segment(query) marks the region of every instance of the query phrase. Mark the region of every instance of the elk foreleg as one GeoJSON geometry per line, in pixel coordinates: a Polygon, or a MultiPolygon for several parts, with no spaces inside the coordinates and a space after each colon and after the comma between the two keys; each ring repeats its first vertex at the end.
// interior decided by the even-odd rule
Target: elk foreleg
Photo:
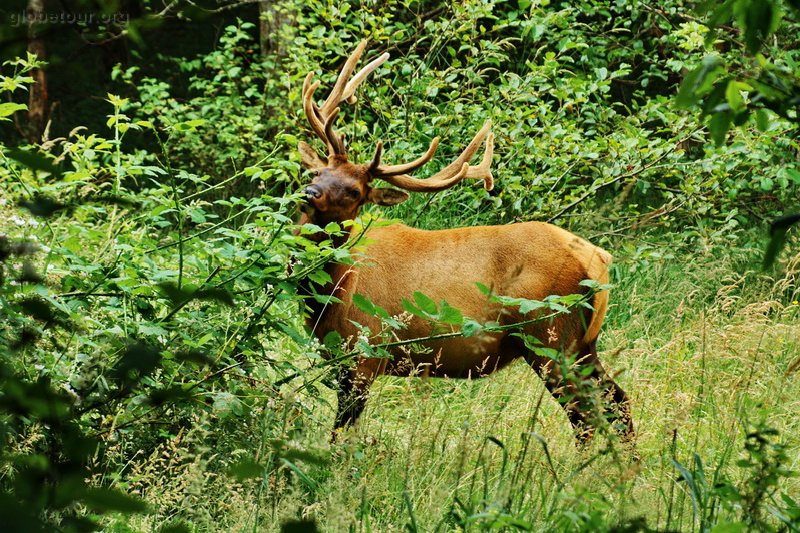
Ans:
{"type": "Polygon", "coordinates": [[[338,380],[337,403],[337,410],[332,438],[334,441],[338,432],[346,427],[355,423],[363,411],[366,403],[370,386],[374,380],[375,373],[359,364],[354,367],[346,366],[340,367],[338,380]]]}

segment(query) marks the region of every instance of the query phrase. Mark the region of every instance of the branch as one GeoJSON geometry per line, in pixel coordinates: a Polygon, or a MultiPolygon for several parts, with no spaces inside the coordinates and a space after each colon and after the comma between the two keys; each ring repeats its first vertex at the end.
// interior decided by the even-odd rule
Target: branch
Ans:
{"type": "Polygon", "coordinates": [[[591,188],[578,198],[566,206],[554,215],[547,219],[547,222],[551,223],[576,206],[600,190],[623,180],[637,176],[652,168],[669,155],[674,152],[676,148],[695,134],[702,127],[698,127],[682,139],[673,144],[674,145],[654,160],[631,172],[617,176],[606,182],[591,188]]]}

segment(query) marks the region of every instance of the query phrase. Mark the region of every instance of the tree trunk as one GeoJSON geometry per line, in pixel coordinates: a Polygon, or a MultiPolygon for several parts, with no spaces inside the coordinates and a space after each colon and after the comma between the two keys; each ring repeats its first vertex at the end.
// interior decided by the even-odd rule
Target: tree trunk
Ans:
{"type": "Polygon", "coordinates": [[[294,25],[295,21],[288,10],[287,5],[279,0],[261,0],[259,3],[259,23],[260,45],[262,56],[273,55],[276,59],[285,56],[286,52],[281,33],[281,31],[284,27],[294,25]]]}
{"type": "MultiPolygon", "coordinates": [[[[27,140],[32,143],[42,142],[42,135],[45,130],[48,118],[48,92],[46,72],[42,69],[35,69],[31,72],[34,82],[30,88],[28,108],[28,122],[25,126],[24,133],[27,140]]],[[[28,0],[26,13],[28,29],[28,52],[35,55],[40,62],[46,60],[46,49],[44,40],[37,35],[37,26],[46,20],[44,0],[28,0]]]]}

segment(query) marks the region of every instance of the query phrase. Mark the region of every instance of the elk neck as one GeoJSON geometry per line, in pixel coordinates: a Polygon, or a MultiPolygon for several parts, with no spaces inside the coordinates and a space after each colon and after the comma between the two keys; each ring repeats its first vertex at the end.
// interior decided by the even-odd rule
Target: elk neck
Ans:
{"type": "MultiPolygon", "coordinates": [[[[310,313],[306,320],[307,325],[311,328],[316,327],[330,311],[340,304],[333,302],[324,303],[310,296],[315,293],[321,295],[330,295],[341,299],[343,295],[345,278],[349,270],[346,266],[331,259],[322,268],[332,281],[322,287],[317,285],[313,287],[310,278],[306,277],[299,281],[299,294],[309,297],[304,301],[310,313]]],[[[326,233],[321,231],[305,236],[309,240],[318,244],[326,240],[330,240],[335,248],[339,248],[345,245],[351,236],[351,232],[344,233],[332,237],[326,233]]],[[[298,226],[312,222],[307,214],[303,213],[298,222],[298,226]]]]}

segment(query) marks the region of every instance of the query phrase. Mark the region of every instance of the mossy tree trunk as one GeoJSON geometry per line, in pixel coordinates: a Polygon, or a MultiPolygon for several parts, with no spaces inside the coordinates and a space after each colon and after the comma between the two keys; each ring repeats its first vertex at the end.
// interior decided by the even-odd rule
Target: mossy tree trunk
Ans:
{"type": "MultiPolygon", "coordinates": [[[[27,122],[22,128],[26,140],[30,142],[41,142],[44,134],[49,116],[49,103],[47,77],[45,70],[40,68],[31,72],[34,82],[30,88],[27,122]]],[[[41,61],[46,60],[46,48],[44,40],[41,36],[39,29],[46,18],[44,0],[28,0],[26,11],[28,30],[28,52],[35,55],[41,61]]]]}

